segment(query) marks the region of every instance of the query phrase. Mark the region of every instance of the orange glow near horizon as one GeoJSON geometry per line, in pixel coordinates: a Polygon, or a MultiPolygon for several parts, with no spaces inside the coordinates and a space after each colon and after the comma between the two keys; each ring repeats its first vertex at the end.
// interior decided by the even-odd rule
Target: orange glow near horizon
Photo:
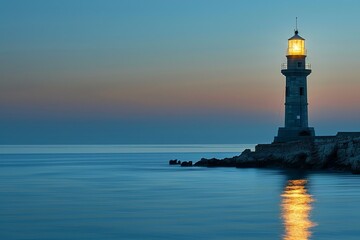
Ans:
{"type": "Polygon", "coordinates": [[[282,240],[306,240],[310,239],[312,232],[309,230],[316,225],[310,219],[310,213],[312,209],[311,203],[314,201],[311,195],[308,193],[306,188],[307,180],[289,180],[282,195],[282,213],[283,223],[285,227],[285,233],[282,240]]]}
{"type": "Polygon", "coordinates": [[[3,105],[9,106],[14,109],[31,109],[33,115],[37,110],[46,114],[60,114],[76,115],[84,112],[88,112],[96,114],[120,114],[129,116],[134,114],[147,115],[161,115],[161,113],[187,115],[212,113],[216,114],[235,113],[242,113],[251,114],[277,112],[282,110],[281,96],[276,94],[276,92],[281,92],[280,87],[270,84],[266,85],[266,88],[260,88],[247,82],[243,84],[235,82],[225,82],[221,85],[214,81],[202,81],[198,82],[184,81],[176,83],[168,82],[161,83],[147,82],[139,84],[135,84],[119,85],[115,83],[102,85],[89,83],[85,86],[78,84],[74,84],[63,86],[60,84],[43,84],[39,86],[19,88],[10,88],[0,90],[0,107],[3,105]],[[274,101],[274,96],[278,97],[274,101]]]}

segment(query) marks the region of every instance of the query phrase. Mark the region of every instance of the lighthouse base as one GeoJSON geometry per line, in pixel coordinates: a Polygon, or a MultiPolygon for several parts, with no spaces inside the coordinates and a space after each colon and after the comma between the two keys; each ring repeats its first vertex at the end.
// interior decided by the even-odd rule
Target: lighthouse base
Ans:
{"type": "Polygon", "coordinates": [[[305,139],[312,138],[316,135],[315,134],[314,128],[310,127],[304,128],[290,128],[280,127],[278,130],[278,134],[274,139],[274,143],[288,142],[293,141],[301,140],[305,139]]]}

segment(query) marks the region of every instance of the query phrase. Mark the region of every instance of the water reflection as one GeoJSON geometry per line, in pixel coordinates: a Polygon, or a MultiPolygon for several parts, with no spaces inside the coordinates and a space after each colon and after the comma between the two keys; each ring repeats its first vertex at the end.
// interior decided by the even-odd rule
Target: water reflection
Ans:
{"type": "Polygon", "coordinates": [[[310,229],[316,225],[316,224],[310,220],[310,214],[312,209],[312,205],[311,205],[314,200],[308,192],[307,187],[307,179],[297,179],[295,180],[288,180],[284,190],[282,194],[282,216],[283,222],[285,229],[283,240],[306,240],[310,239],[312,233],[310,229]]]}

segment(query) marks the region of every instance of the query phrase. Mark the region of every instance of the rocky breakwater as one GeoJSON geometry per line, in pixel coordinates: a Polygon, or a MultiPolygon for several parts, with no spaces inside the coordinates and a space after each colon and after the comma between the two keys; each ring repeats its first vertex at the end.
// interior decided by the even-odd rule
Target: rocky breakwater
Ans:
{"type": "Polygon", "coordinates": [[[235,156],[231,158],[219,159],[202,159],[194,164],[194,166],[219,167],[257,168],[295,168],[300,169],[329,170],[351,171],[353,173],[360,174],[360,134],[349,134],[339,133],[335,136],[314,137],[302,140],[284,143],[258,144],[255,148],[255,152],[248,149],[244,150],[239,156],[235,156]]]}

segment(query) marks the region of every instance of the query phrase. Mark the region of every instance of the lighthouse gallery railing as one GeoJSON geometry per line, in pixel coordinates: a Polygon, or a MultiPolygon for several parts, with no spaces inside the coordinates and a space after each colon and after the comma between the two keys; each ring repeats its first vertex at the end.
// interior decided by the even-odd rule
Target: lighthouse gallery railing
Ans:
{"type": "MultiPolygon", "coordinates": [[[[285,70],[289,68],[287,68],[287,63],[282,63],[281,66],[281,70],[285,70]]],[[[311,64],[310,63],[306,63],[305,65],[305,69],[311,70],[311,64]]]]}

